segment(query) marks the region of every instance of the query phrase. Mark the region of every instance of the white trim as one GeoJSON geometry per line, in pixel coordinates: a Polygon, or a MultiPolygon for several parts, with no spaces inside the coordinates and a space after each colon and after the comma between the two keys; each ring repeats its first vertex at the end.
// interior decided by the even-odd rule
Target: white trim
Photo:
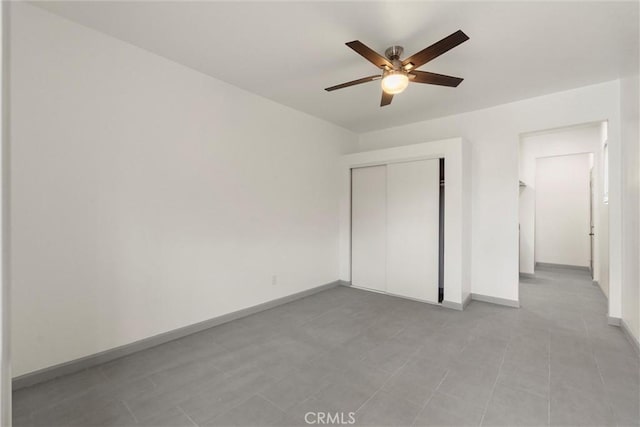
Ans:
{"type": "Polygon", "coordinates": [[[573,270],[590,272],[590,268],[587,266],[580,266],[576,265],[562,264],[542,262],[535,262],[535,267],[550,268],[566,269],[573,270]]]}
{"type": "Polygon", "coordinates": [[[607,316],[607,324],[613,326],[620,326],[621,324],[621,318],[609,316],[607,316]]]}
{"type": "Polygon", "coordinates": [[[352,285],[345,281],[339,281],[341,285],[350,287],[358,290],[375,293],[382,295],[414,301],[421,303],[428,304],[432,306],[440,306],[444,308],[457,310],[458,311],[462,311],[469,303],[471,299],[470,295],[468,295],[463,304],[448,301],[444,300],[441,304],[430,301],[413,298],[402,295],[399,295],[382,291],[352,285]]]}
{"type": "Polygon", "coordinates": [[[624,333],[627,338],[630,342],[634,348],[636,354],[640,356],[640,341],[633,334],[627,323],[623,320],[625,319],[620,319],[620,326],[624,333]]]}
{"type": "Polygon", "coordinates": [[[447,195],[445,199],[445,253],[444,262],[445,292],[444,299],[452,303],[463,305],[462,295],[470,293],[470,274],[471,264],[470,247],[471,213],[469,171],[468,162],[469,156],[465,141],[461,137],[371,151],[360,152],[343,156],[341,168],[342,189],[340,209],[340,279],[350,281],[351,261],[351,196],[350,169],[411,161],[445,158],[445,180],[447,187],[447,195]]]}
{"type": "Polygon", "coordinates": [[[519,301],[502,298],[480,294],[472,293],[470,298],[473,300],[499,305],[515,308],[519,308],[520,306],[519,301]]]}

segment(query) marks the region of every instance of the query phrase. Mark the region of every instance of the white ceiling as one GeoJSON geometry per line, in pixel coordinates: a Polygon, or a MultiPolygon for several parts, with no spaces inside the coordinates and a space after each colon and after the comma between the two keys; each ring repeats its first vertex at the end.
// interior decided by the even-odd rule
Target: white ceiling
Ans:
{"type": "Polygon", "coordinates": [[[298,2],[159,2],[141,1],[119,2],[61,2],[45,1],[36,5],[262,96],[358,132],[383,128],[462,112],[614,79],[631,72],[638,67],[638,2],[298,2]],[[458,88],[413,84],[388,106],[381,109],[379,81],[328,93],[322,88],[377,73],[376,68],[343,44],[358,39],[380,53],[393,44],[403,45],[408,56],[450,34],[461,28],[471,39],[419,69],[466,78],[458,88]]]}

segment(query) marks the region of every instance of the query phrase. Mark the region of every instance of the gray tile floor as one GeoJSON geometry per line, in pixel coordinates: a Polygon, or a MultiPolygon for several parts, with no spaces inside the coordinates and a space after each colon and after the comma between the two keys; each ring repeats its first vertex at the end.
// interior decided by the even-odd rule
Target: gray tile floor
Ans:
{"type": "Polygon", "coordinates": [[[639,425],[639,360],[620,329],[606,324],[606,300],[585,272],[546,268],[538,271],[536,280],[523,280],[520,287],[522,309],[514,309],[473,301],[463,313],[350,288],[339,287],[88,370],[14,392],[14,423],[18,426],[127,426],[304,425],[307,412],[343,413],[345,423],[351,421],[348,412],[355,412],[356,425],[505,425],[639,425]]]}

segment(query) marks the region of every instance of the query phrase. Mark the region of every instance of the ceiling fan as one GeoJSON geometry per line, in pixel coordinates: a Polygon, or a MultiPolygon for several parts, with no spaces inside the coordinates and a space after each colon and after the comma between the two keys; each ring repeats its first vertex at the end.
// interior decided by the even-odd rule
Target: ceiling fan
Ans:
{"type": "Polygon", "coordinates": [[[394,95],[400,93],[405,90],[409,82],[430,84],[453,87],[457,87],[464,79],[455,77],[422,71],[416,69],[469,39],[463,31],[459,30],[454,33],[413,55],[403,60],[399,59],[404,50],[402,46],[393,46],[386,49],[384,57],[357,40],[345,44],[381,70],[383,74],[377,74],[326,88],[325,91],[332,91],[376,80],[382,79],[381,85],[383,90],[380,106],[385,106],[390,104],[394,95]]]}

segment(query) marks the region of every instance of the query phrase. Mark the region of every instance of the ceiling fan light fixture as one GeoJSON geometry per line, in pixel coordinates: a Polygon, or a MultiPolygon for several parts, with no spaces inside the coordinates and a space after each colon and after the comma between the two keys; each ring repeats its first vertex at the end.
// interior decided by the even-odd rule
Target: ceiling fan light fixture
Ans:
{"type": "Polygon", "coordinates": [[[407,73],[401,71],[393,70],[385,74],[382,80],[381,84],[383,91],[389,94],[393,95],[398,94],[404,91],[407,87],[409,83],[409,79],[407,73]]]}
{"type": "Polygon", "coordinates": [[[469,39],[463,31],[459,30],[407,58],[401,60],[404,50],[401,46],[392,46],[385,51],[385,57],[379,54],[358,40],[346,43],[347,46],[382,71],[382,75],[378,74],[362,78],[325,88],[325,91],[329,92],[381,79],[382,95],[380,103],[380,108],[390,104],[395,94],[399,94],[405,90],[410,82],[451,87],[457,87],[463,80],[462,78],[416,70],[420,67],[469,39]]]}

